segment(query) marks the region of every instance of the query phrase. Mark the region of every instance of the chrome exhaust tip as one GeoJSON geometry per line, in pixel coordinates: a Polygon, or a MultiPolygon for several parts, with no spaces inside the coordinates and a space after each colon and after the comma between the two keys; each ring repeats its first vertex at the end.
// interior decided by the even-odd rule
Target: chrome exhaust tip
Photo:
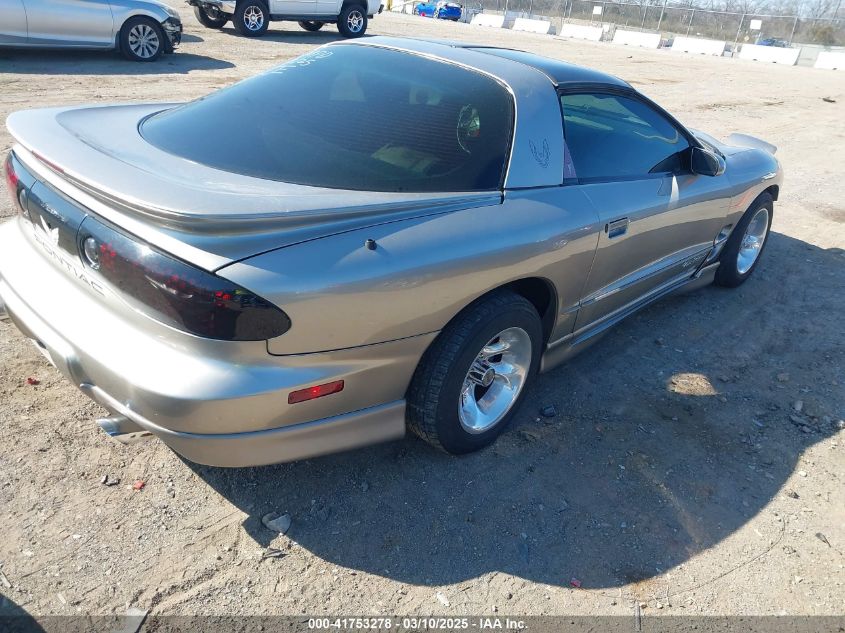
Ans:
{"type": "Polygon", "coordinates": [[[131,444],[144,439],[152,437],[152,433],[144,429],[124,416],[118,415],[97,419],[96,422],[103,431],[113,439],[123,444],[131,444]]]}

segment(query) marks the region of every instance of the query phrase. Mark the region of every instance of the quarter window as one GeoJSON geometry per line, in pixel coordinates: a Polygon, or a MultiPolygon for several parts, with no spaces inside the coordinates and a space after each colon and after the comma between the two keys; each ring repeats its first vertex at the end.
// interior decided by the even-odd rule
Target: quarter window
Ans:
{"type": "Polygon", "coordinates": [[[644,177],[650,174],[680,171],[685,164],[689,143],[674,125],[641,101],[623,96],[607,94],[566,94],[561,96],[566,142],[573,165],[573,171],[581,181],[644,177]]]}

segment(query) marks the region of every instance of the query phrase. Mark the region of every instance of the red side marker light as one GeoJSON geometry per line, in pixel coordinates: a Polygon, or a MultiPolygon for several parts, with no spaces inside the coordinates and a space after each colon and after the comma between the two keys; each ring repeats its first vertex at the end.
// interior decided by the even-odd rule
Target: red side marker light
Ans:
{"type": "Polygon", "coordinates": [[[322,397],[328,395],[340,392],[344,389],[344,381],[340,380],[320,385],[314,386],[299,390],[290,393],[288,399],[288,404],[294,404],[322,397]]]}

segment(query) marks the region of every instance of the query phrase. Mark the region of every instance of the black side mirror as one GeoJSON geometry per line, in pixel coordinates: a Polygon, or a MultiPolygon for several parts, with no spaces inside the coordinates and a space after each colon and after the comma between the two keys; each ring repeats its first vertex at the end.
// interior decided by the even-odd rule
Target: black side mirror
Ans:
{"type": "Polygon", "coordinates": [[[712,151],[697,147],[693,147],[691,155],[691,171],[696,174],[706,176],[718,176],[724,173],[726,166],[724,158],[712,151]]]}

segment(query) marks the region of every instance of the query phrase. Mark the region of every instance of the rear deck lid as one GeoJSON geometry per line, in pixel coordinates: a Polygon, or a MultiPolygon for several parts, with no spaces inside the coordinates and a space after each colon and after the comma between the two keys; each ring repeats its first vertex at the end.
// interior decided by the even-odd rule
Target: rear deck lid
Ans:
{"type": "Polygon", "coordinates": [[[144,140],[138,129],[139,122],[153,114],[172,108],[174,104],[147,104],[27,110],[14,113],[7,119],[7,127],[18,142],[14,152],[37,179],[80,207],[103,217],[139,237],[205,269],[214,270],[254,254],[338,232],[395,220],[491,203],[491,197],[501,198],[499,192],[407,193],[379,193],[324,188],[274,181],[226,172],[159,150],[144,140]]]}

